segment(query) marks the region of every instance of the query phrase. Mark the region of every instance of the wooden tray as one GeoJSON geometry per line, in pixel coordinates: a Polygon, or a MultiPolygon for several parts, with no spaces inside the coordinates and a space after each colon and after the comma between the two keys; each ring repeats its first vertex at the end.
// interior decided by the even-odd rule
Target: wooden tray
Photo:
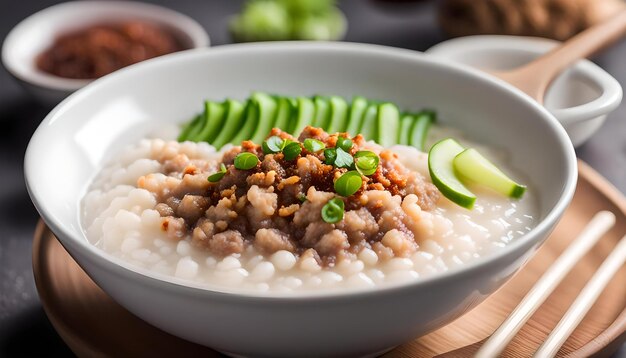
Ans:
{"type": "MultiPolygon", "coordinates": [[[[584,163],[579,161],[579,182],[573,202],[553,234],[526,266],[498,291],[473,310],[447,326],[399,347],[384,356],[389,357],[428,357],[442,354],[451,357],[470,356],[490,333],[494,331],[538,278],[598,210],[608,209],[618,216],[616,225],[575,268],[519,333],[504,353],[505,357],[529,357],[556,324],[580,290],[612,248],[626,232],[626,199],[603,178],[584,163]]],[[[78,356],[131,356],[135,357],[186,356],[219,356],[220,354],[209,349],[180,339],[156,329],[131,314],[112,300],[88,277],[64,249],[45,225],[40,222],[35,233],[33,248],[33,268],[38,291],[46,313],[63,339],[78,356]]],[[[595,305],[559,352],[559,356],[584,357],[592,355],[607,356],[626,340],[626,267],[622,267],[604,291],[595,305]]]]}

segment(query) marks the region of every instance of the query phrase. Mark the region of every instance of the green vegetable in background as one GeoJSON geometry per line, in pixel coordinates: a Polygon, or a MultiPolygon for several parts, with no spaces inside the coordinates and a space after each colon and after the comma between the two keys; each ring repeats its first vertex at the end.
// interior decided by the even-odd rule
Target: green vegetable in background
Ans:
{"type": "Polygon", "coordinates": [[[240,14],[233,17],[230,23],[230,32],[236,42],[284,40],[339,40],[346,31],[346,21],[344,15],[336,6],[334,0],[249,0],[245,4],[240,14]]]}
{"type": "Polygon", "coordinates": [[[290,14],[297,16],[302,16],[324,14],[328,12],[335,7],[335,0],[278,0],[277,2],[284,6],[288,10],[290,14]]]}
{"type": "Polygon", "coordinates": [[[247,1],[241,14],[232,19],[230,25],[230,30],[235,40],[239,42],[270,40],[288,40],[291,36],[291,21],[286,8],[281,4],[275,1],[266,0],[247,1]]]}

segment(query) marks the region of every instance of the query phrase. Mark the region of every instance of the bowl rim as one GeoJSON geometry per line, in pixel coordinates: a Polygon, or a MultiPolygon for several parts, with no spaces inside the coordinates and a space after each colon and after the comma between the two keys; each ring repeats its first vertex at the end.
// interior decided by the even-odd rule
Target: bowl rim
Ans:
{"type": "Polygon", "coordinates": [[[63,245],[83,251],[90,262],[112,275],[126,279],[134,275],[142,284],[156,286],[161,290],[233,300],[272,302],[349,299],[396,292],[432,284],[478,271],[526,246],[533,247],[540,242],[541,233],[547,233],[558,221],[573,197],[577,180],[577,163],[574,149],[564,129],[552,114],[518,89],[499,79],[472,68],[448,62],[442,62],[416,51],[385,46],[359,43],[335,42],[290,41],[284,42],[250,43],[225,45],[210,49],[173,53],[129,66],[97,80],[66,98],[47,115],[36,130],[29,143],[25,155],[24,170],[27,189],[32,201],[44,221],[57,236],[63,245]],[[541,221],[530,231],[502,249],[463,265],[435,275],[410,281],[373,288],[338,290],[306,291],[287,294],[272,291],[261,292],[209,287],[158,274],[147,269],[134,266],[112,256],[88,242],[81,224],[82,236],[76,237],[66,230],[64,224],[48,211],[46,204],[40,201],[35,178],[33,172],[37,162],[33,148],[39,137],[45,135],[45,129],[75,103],[90,95],[100,86],[124,77],[181,62],[193,60],[197,57],[210,57],[218,55],[236,55],[250,51],[294,52],[310,50],[340,53],[358,53],[363,56],[372,55],[411,61],[441,68],[458,76],[467,76],[510,94],[533,110],[550,126],[565,157],[564,168],[566,179],[559,198],[541,221]]]}
{"type": "MultiPolygon", "coordinates": [[[[622,88],[618,81],[603,69],[588,59],[582,59],[571,66],[571,70],[580,74],[602,92],[598,97],[580,105],[562,108],[557,108],[549,110],[562,124],[567,125],[573,124],[605,115],[616,109],[621,102],[623,94],[622,88]]],[[[527,36],[497,35],[473,35],[446,40],[429,48],[425,53],[440,58],[445,58],[459,64],[468,65],[452,58],[457,58],[464,53],[497,50],[521,52],[533,54],[544,54],[562,42],[546,38],[527,36]]]]}
{"type": "Polygon", "coordinates": [[[166,7],[154,4],[121,0],[87,0],[83,1],[74,1],[61,3],[47,7],[24,18],[14,27],[10,31],[5,38],[2,45],[2,62],[9,73],[19,80],[36,87],[64,91],[74,91],[87,85],[97,79],[76,79],[60,77],[37,70],[34,65],[25,67],[17,66],[13,49],[18,48],[21,44],[20,40],[27,29],[34,27],[50,18],[62,18],[81,9],[87,11],[98,11],[96,9],[123,9],[131,17],[146,18],[146,14],[154,18],[160,18],[155,21],[173,28],[189,37],[191,47],[187,50],[207,47],[211,44],[208,34],[200,24],[189,16],[166,7]]]}

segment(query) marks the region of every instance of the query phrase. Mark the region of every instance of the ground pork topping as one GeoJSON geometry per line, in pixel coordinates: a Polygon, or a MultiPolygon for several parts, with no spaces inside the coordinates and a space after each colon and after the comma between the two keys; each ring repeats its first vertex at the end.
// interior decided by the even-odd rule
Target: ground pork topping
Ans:
{"type": "Polygon", "coordinates": [[[365,141],[361,135],[352,138],[346,133],[329,134],[319,128],[306,127],[297,139],[277,128],[273,129],[265,142],[261,145],[246,141],[224,153],[221,163],[209,163],[179,155],[175,156],[156,156],[161,164],[161,173],[149,174],[138,179],[138,186],[152,192],[157,199],[157,210],[162,218],[161,227],[171,240],[182,240],[190,233],[192,243],[218,256],[242,253],[247,246],[253,246],[262,253],[269,255],[282,249],[325,265],[331,265],[345,257],[353,257],[366,246],[386,257],[406,257],[417,249],[419,241],[414,228],[419,225],[421,213],[432,209],[439,197],[439,191],[420,174],[407,169],[393,152],[365,141]],[[165,174],[169,180],[154,181],[152,177],[165,174]]]}

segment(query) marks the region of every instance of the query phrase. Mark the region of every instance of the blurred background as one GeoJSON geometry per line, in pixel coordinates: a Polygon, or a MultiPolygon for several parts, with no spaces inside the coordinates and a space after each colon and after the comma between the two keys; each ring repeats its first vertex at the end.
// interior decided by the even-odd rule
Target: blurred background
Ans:
{"type": "MultiPolygon", "coordinates": [[[[564,40],[624,8],[624,2],[617,0],[403,0],[342,0],[335,3],[328,0],[276,0],[274,4],[246,4],[241,0],[161,0],[149,2],[175,10],[196,20],[207,31],[212,47],[234,42],[279,39],[331,39],[378,44],[422,51],[451,37],[479,34],[502,34],[538,36],[564,40]]],[[[24,184],[22,161],[28,140],[39,123],[54,106],[35,101],[2,66],[0,71],[0,203],[0,297],[0,357],[72,355],[69,350],[55,333],[40,305],[31,271],[31,241],[38,215],[31,203],[24,184]]],[[[577,149],[578,156],[589,163],[622,191],[626,191],[626,107],[623,103],[617,110],[610,114],[604,126],[586,143],[577,149]]],[[[27,16],[59,2],[52,0],[25,0],[19,1],[0,0],[0,41],[4,41],[10,30],[27,16]]],[[[626,83],[626,43],[621,41],[592,60],[622,83],[626,83]]],[[[623,348],[618,356],[626,356],[623,348]]]]}

